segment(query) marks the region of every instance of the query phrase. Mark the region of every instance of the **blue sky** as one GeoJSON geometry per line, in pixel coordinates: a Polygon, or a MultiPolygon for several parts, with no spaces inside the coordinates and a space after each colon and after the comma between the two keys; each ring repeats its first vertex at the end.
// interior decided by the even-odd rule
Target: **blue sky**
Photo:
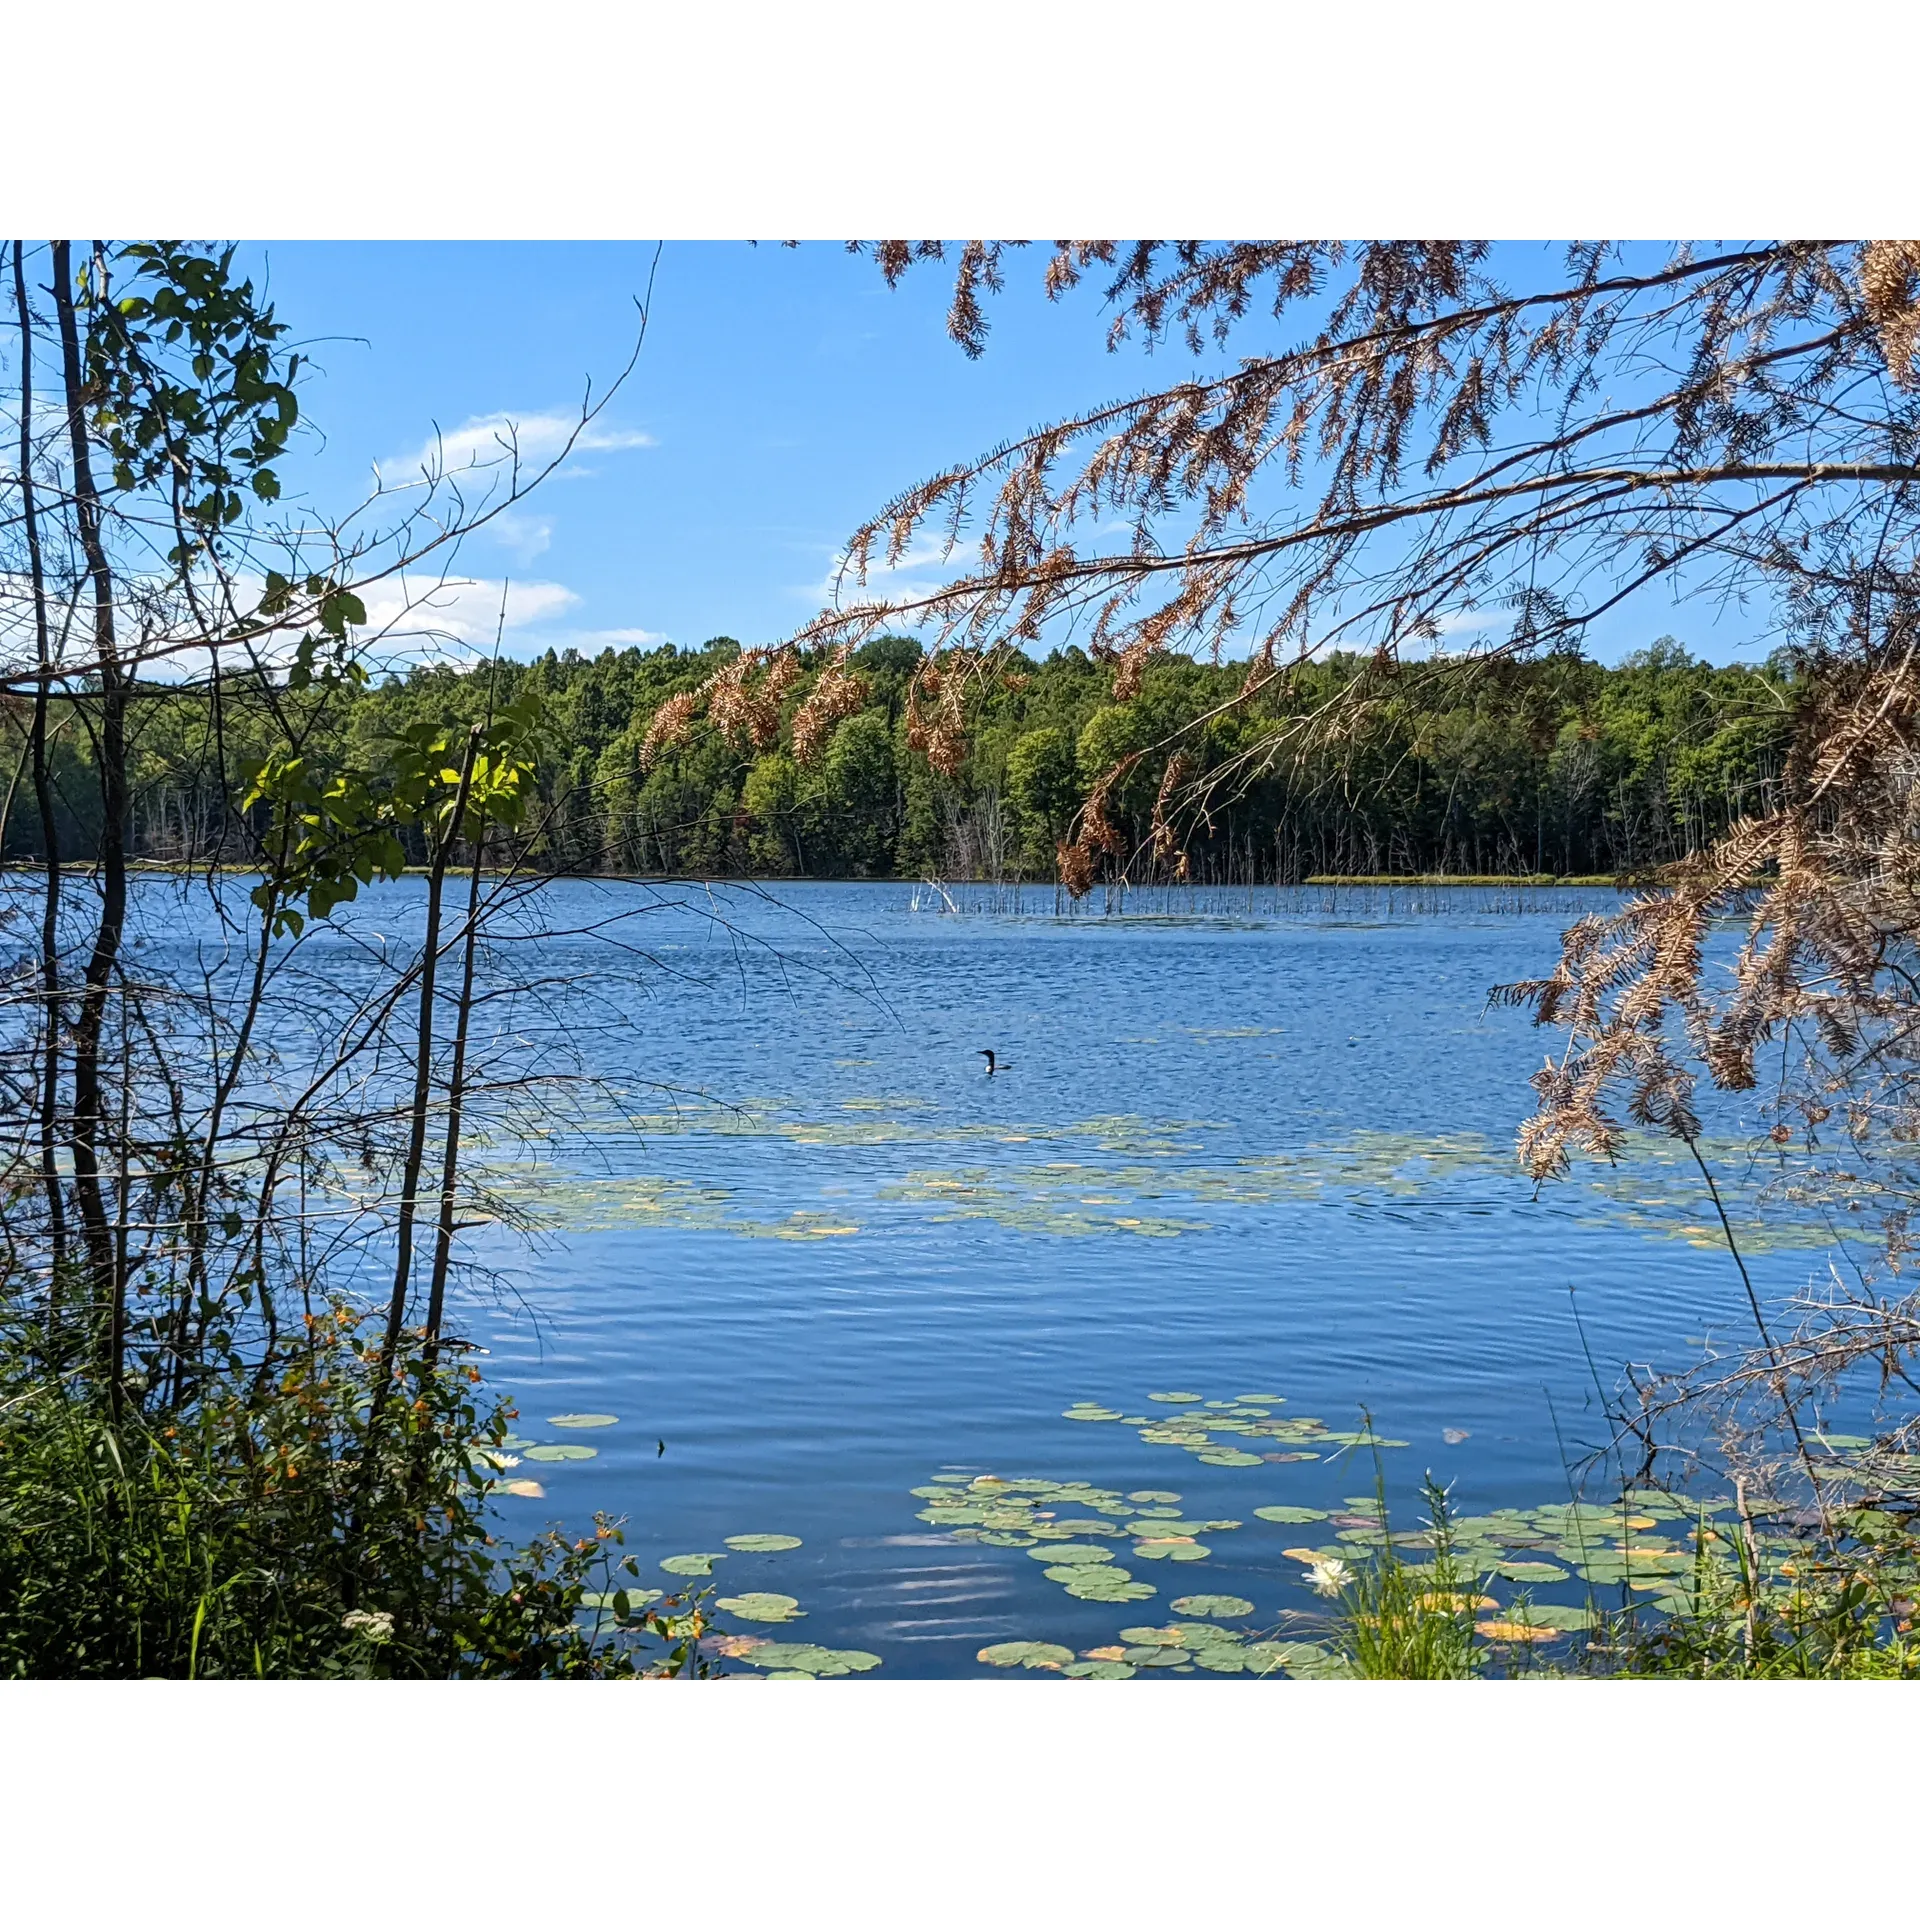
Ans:
{"type": "MultiPolygon", "coordinates": [[[[490,643],[504,579],[512,582],[505,650],[522,657],[550,646],[589,649],[664,638],[693,647],[722,632],[749,643],[781,638],[819,605],[839,544],[865,516],[914,479],[1049,417],[1188,372],[1185,351],[1107,353],[1097,292],[1049,305],[1034,284],[1041,248],[1013,269],[984,358],[970,362],[944,334],[949,272],[920,267],[889,291],[873,263],[834,246],[671,242],[659,254],[651,323],[639,365],[582,450],[525,505],[472,539],[457,564],[475,583],[449,599],[443,624],[490,643]]],[[[285,474],[325,511],[351,505],[376,462],[391,476],[408,471],[434,431],[486,441],[497,416],[516,418],[531,449],[577,406],[589,376],[602,386],[628,359],[654,247],[629,243],[282,243],[247,249],[316,367],[302,397],[314,433],[285,474]]],[[[1608,659],[1665,631],[1718,660],[1744,654],[1745,626],[1715,621],[1712,608],[1647,605],[1620,614],[1589,648],[1608,659]]],[[[1242,353],[1263,344],[1255,325],[1235,344],[1242,353]]]]}

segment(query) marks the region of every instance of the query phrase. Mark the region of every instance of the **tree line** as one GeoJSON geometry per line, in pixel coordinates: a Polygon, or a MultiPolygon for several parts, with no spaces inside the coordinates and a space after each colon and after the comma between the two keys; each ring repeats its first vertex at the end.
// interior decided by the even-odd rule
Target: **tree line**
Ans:
{"type": "MultiPolygon", "coordinates": [[[[655,752],[648,743],[663,705],[694,693],[741,653],[732,639],[461,666],[425,664],[353,687],[289,687],[283,675],[233,676],[216,702],[205,687],[149,686],[128,715],[130,854],[158,861],[244,860],[233,775],[294,726],[314,767],[357,765],[417,724],[471,724],[533,692],[552,727],[528,858],[542,870],[692,877],[1047,879],[1097,785],[1116,833],[1110,867],[1137,877],[1290,884],[1318,874],[1569,875],[1637,872],[1686,855],[1774,806],[1795,705],[1791,662],[1713,667],[1664,638],[1611,667],[1572,657],[1383,663],[1342,652],[1302,665],[1243,700],[1246,665],[1166,658],[1148,666],[1131,698],[1115,699],[1115,668],[1070,645],[1037,660],[1016,652],[983,664],[970,691],[965,755],[949,773],[911,746],[910,686],[926,664],[915,640],[891,635],[865,643],[849,660],[858,706],[821,739],[796,737],[795,719],[824,668],[818,661],[795,673],[761,743],[708,725],[655,752]],[[1164,826],[1157,817],[1174,756],[1188,797],[1164,826]]],[[[99,788],[88,727],[55,723],[49,770],[65,843],[85,856],[99,845],[99,788]]],[[[22,809],[6,828],[6,857],[33,858],[38,832],[22,809]]]]}

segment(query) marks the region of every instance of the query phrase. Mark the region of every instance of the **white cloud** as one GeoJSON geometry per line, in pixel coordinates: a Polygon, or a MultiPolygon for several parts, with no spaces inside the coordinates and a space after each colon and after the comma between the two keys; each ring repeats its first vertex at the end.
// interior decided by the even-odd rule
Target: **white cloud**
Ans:
{"type": "Polygon", "coordinates": [[[598,419],[581,428],[579,414],[552,411],[515,414],[500,412],[472,417],[459,427],[437,435],[412,452],[376,462],[376,471],[396,482],[408,483],[424,470],[456,474],[505,466],[517,452],[522,468],[544,466],[571,443],[573,451],[613,451],[653,446],[654,438],[642,431],[616,428],[598,419]]]}
{"type": "Polygon", "coordinates": [[[892,566],[883,564],[884,550],[869,564],[865,586],[858,585],[851,574],[840,577],[840,556],[836,555],[821,580],[789,589],[796,598],[816,608],[832,603],[838,591],[838,604],[844,606],[908,596],[962,573],[978,562],[977,542],[960,542],[949,551],[941,540],[914,541],[892,566]]]}
{"type": "Polygon", "coordinates": [[[553,523],[550,518],[510,511],[499,514],[486,524],[490,536],[521,564],[526,564],[547,551],[552,542],[553,523]]]}
{"type": "Polygon", "coordinates": [[[479,652],[490,651],[497,631],[511,632],[549,622],[580,604],[580,596],[561,583],[548,581],[513,581],[504,585],[501,580],[459,576],[431,581],[401,577],[369,587],[361,596],[369,614],[364,634],[384,645],[393,640],[413,640],[479,652]]]}

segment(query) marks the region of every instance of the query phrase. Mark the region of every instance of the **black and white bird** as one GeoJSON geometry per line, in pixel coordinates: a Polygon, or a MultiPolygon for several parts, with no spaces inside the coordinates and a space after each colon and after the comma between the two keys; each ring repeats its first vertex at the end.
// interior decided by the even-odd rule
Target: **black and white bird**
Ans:
{"type": "Polygon", "coordinates": [[[983,1048],[977,1051],[983,1054],[987,1061],[987,1075],[991,1076],[997,1072],[1003,1072],[1010,1071],[1010,1065],[997,1062],[995,1052],[990,1049],[983,1048]]]}

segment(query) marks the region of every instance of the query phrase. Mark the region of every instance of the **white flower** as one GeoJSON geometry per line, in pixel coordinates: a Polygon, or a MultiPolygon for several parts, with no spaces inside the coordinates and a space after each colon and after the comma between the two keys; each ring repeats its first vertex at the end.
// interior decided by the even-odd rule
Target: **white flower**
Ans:
{"type": "Polygon", "coordinates": [[[511,1469],[521,1464],[520,1457],[504,1452],[488,1452],[484,1457],[496,1468],[503,1471],[511,1469]]]}
{"type": "Polygon", "coordinates": [[[368,1640],[383,1642],[391,1638],[394,1630],[394,1619],[390,1613],[355,1610],[343,1616],[342,1625],[352,1631],[363,1633],[368,1640]]]}
{"type": "Polygon", "coordinates": [[[1326,1596],[1336,1595],[1353,1580],[1352,1570],[1342,1562],[1330,1559],[1313,1562],[1306,1576],[1309,1584],[1318,1592],[1326,1596]]]}

